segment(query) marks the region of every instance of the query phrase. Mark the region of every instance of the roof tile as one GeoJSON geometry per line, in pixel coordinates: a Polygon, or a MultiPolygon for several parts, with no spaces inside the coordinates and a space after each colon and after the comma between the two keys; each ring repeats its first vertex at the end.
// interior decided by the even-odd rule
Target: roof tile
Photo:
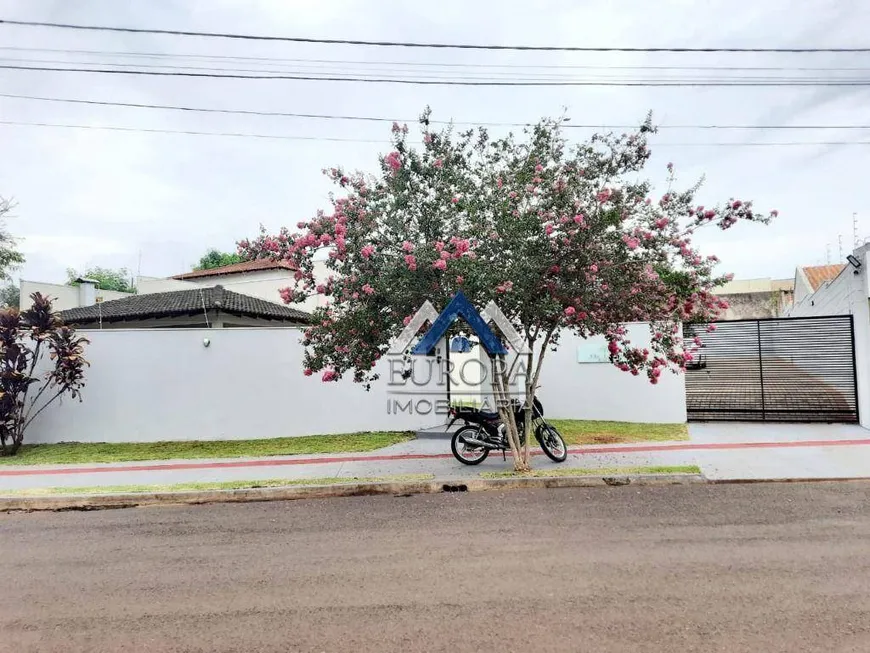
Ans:
{"type": "Polygon", "coordinates": [[[178,280],[209,277],[258,271],[276,269],[294,270],[295,268],[288,262],[283,260],[255,259],[225,266],[202,270],[197,270],[173,276],[172,278],[178,280]]]}
{"type": "Polygon", "coordinates": [[[217,309],[232,315],[276,320],[285,322],[306,323],[310,322],[310,314],[300,310],[251,296],[226,290],[220,284],[216,286],[141,295],[98,303],[90,306],[75,308],[59,312],[63,322],[80,325],[101,322],[112,322],[197,314],[207,310],[217,309]]]}
{"type": "Polygon", "coordinates": [[[832,280],[838,276],[842,270],[846,267],[845,264],[834,264],[832,265],[824,265],[803,267],[802,269],[814,292],[825,282],[832,280]]]}

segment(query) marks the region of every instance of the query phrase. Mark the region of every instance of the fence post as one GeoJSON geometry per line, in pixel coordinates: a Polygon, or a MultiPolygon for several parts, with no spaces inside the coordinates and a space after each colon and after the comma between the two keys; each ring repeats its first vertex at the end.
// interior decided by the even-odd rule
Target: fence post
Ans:
{"type": "Polygon", "coordinates": [[[764,378],[764,371],[762,349],[761,333],[760,326],[761,322],[757,319],[756,323],[757,331],[757,341],[759,361],[759,375],[761,396],[762,412],[762,421],[766,421],[766,408],[765,401],[764,378]]]}

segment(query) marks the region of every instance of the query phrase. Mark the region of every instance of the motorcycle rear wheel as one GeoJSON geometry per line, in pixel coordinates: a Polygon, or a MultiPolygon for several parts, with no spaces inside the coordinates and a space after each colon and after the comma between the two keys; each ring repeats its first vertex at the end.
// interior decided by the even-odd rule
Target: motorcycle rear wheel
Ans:
{"type": "Polygon", "coordinates": [[[468,465],[475,465],[479,464],[485,460],[489,454],[489,450],[483,447],[476,447],[466,444],[462,438],[466,437],[478,439],[483,432],[471,426],[465,426],[456,431],[453,435],[451,442],[451,449],[455,458],[462,463],[468,465]]]}

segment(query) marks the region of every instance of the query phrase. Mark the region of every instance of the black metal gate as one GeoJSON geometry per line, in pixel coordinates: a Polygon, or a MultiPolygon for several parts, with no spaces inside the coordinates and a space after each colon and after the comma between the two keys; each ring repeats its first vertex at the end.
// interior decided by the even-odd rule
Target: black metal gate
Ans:
{"type": "Polygon", "coordinates": [[[685,325],[684,335],[688,340],[698,335],[704,343],[686,372],[687,408],[689,421],[721,420],[764,421],[858,422],[853,316],[842,316],[728,321],[715,323],[715,331],[706,332],[707,325],[685,325]]]}

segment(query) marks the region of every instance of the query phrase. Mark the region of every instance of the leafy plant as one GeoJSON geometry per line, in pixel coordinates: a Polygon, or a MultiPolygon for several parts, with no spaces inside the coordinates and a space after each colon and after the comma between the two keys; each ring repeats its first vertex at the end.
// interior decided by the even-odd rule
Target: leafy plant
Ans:
{"type": "Polygon", "coordinates": [[[13,203],[1,197],[0,198],[0,280],[9,280],[10,276],[9,274],[10,270],[17,268],[25,261],[25,257],[18,249],[15,238],[5,229],[5,219],[14,207],[13,203]]]}
{"type": "Polygon", "coordinates": [[[89,340],[76,335],[74,329],[64,325],[53,311],[51,301],[40,293],[31,294],[33,305],[22,313],[12,308],[0,310],[0,453],[13,456],[22,444],[27,428],[45,408],[65,394],[81,400],[81,390],[84,386],[84,369],[88,364],[83,355],[84,346],[89,340]],[[47,365],[48,371],[41,372],[47,365]]]}
{"type": "Polygon", "coordinates": [[[74,286],[80,285],[78,279],[83,278],[96,280],[98,289],[122,292],[135,293],[135,288],[133,284],[130,271],[126,268],[113,269],[96,266],[86,269],[82,274],[71,268],[67,269],[67,274],[68,278],[67,285],[74,286]]]}
{"type": "Polygon", "coordinates": [[[0,308],[14,308],[18,309],[20,306],[20,289],[18,285],[13,284],[9,284],[0,288],[0,308]]]}
{"type": "MultiPolygon", "coordinates": [[[[378,174],[351,173],[336,167],[324,171],[341,190],[329,210],[297,225],[297,233],[287,228],[238,243],[243,257],[287,259],[296,271],[296,285],[281,292],[285,302],[297,303],[316,293],[328,297],[332,304],[314,311],[314,324],[305,332],[305,373],[322,372],[322,381],[334,381],[346,375],[365,385],[378,378],[375,364],[426,299],[442,309],[459,289],[479,308],[494,299],[533,352],[524,356],[524,400],[533,400],[545,356],[566,330],[582,338],[601,336],[607,339],[610,361],[620,369],[657,383],[663,371],[680,372],[691,359],[693,342],[683,343],[680,323],[713,319],[726,304],[711,291],[729,277],[715,273],[716,256],[702,256],[692,244],[692,233],[711,224],[727,230],[739,221],[767,223],[776,213],[757,213],[751,203],[732,198],[716,207],[697,206],[693,199],[700,185],[675,191],[673,166],[668,164],[668,188],[654,198],[652,184],[637,177],[651,156],[647,138],[655,131],[649,118],[633,133],[599,134],[573,146],[562,134],[562,120],[546,119],[517,136],[492,139],[486,130],[432,130],[427,111],[421,118],[422,149],[410,146],[407,126],[393,125],[393,150],[381,159],[378,174]],[[652,342],[646,348],[629,342],[625,323],[649,322],[652,342]],[[328,250],[327,267],[333,274],[327,279],[315,278],[315,261],[320,261],[320,250],[328,250]]],[[[512,410],[508,410],[513,363],[492,366],[495,397],[509,437],[517,471],[529,467],[528,437],[522,451],[512,410]]]]}
{"type": "Polygon", "coordinates": [[[211,248],[201,258],[198,264],[192,267],[194,271],[213,269],[242,262],[243,258],[236,253],[231,253],[221,252],[217,249],[211,248]]]}

